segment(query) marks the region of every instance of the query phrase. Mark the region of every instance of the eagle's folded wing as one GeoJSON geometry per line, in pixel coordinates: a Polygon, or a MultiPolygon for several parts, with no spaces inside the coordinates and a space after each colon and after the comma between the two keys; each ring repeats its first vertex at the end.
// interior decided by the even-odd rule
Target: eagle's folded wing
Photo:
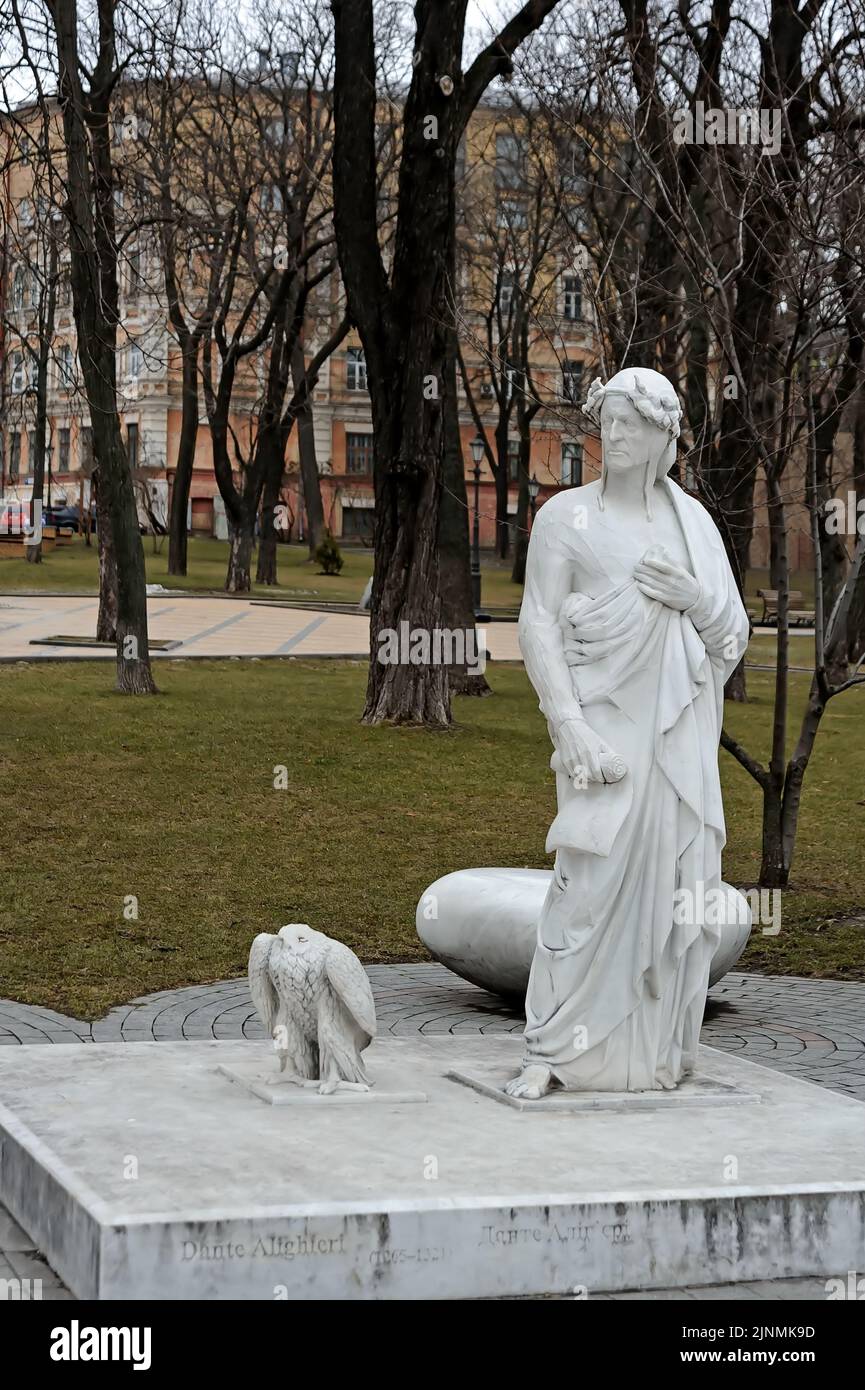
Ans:
{"type": "Polygon", "coordinates": [[[329,939],[325,963],[327,977],[334,991],[357,1024],[372,1040],[376,1035],[376,1019],[373,995],[366,972],[354,953],[342,943],[329,939]]]}
{"type": "Polygon", "coordinates": [[[278,937],[272,934],[262,933],[256,936],[251,947],[248,965],[248,974],[250,991],[254,1005],[264,1025],[267,1036],[272,1034],[278,1007],[278,998],[268,968],[271,950],[278,937]]]}

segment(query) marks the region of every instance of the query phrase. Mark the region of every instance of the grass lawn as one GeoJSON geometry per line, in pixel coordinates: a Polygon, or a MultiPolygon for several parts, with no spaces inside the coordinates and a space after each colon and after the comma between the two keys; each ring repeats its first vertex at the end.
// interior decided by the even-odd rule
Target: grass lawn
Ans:
{"type": "MultiPolygon", "coordinates": [[[[338,576],[327,576],[318,572],[318,564],[309,560],[307,547],[293,544],[278,547],[279,584],[275,587],[253,584],[253,595],[312,603],[324,600],[341,603],[358,603],[372,570],[372,551],[347,545],[342,550],[345,565],[338,576]]],[[[89,548],[77,537],[71,544],[45,553],[41,565],[30,565],[20,556],[6,556],[0,544],[0,593],[27,590],[58,592],[98,592],[97,550],[95,543],[89,548]]],[[[228,542],[190,536],[188,544],[188,573],[186,577],[169,576],[167,538],[158,554],[154,552],[152,538],[144,537],[147,582],[192,592],[224,592],[229,547],[228,542]]],[[[510,567],[484,558],[483,598],[486,603],[519,607],[522,589],[510,581],[510,567]]]]}
{"type": "MultiPolygon", "coordinates": [[[[294,545],[278,547],[279,586],[252,585],[255,596],[311,602],[326,600],[342,603],[358,603],[372,570],[372,551],[349,546],[343,547],[344,566],[338,577],[319,574],[317,564],[309,560],[306,546],[294,545]]],[[[6,557],[0,544],[0,593],[27,590],[59,592],[98,592],[97,555],[95,543],[89,548],[77,537],[72,544],[46,553],[40,566],[29,565],[22,557],[6,557]]],[[[143,538],[148,582],[192,592],[223,592],[228,558],[228,542],[190,536],[188,547],[188,573],[186,577],[169,576],[167,568],[168,543],[166,538],[159,554],[154,553],[152,538],[143,538]]],[[[522,596],[522,587],[511,582],[511,561],[503,562],[486,553],[482,557],[482,598],[485,605],[518,609],[522,596]]],[[[750,599],[768,582],[766,571],[754,570],[749,575],[745,590],[750,599]]],[[[803,573],[790,577],[795,588],[813,593],[813,577],[803,573]]],[[[751,609],[759,612],[760,602],[754,598],[751,609]]]]}
{"type": "MultiPolygon", "coordinates": [[[[357,663],[195,662],[159,662],[160,698],[131,700],[112,693],[109,665],[0,666],[4,737],[0,745],[0,793],[5,811],[6,870],[0,879],[0,994],[90,1018],[135,995],[243,973],[253,933],[299,919],[342,938],[368,962],[424,958],[413,926],[416,900],[432,879],[453,869],[475,865],[547,865],[543,847],[555,797],[545,728],[524,672],[516,666],[492,667],[493,698],[456,701],[457,728],[446,734],[359,726],[365,670],[357,663]],[[287,766],[290,790],[274,790],[274,767],[287,766]],[[124,918],[124,902],[137,897],[138,920],[124,918]]],[[[843,923],[865,911],[863,695],[856,690],[832,702],[807,782],[793,889],[786,895],[781,935],[753,938],[744,965],[766,971],[865,979],[865,923],[843,923]]],[[[727,754],[722,754],[729,836],[725,875],[734,882],[754,883],[759,865],[760,806],[755,785],[727,754]]],[[[769,674],[751,674],[752,704],[729,708],[730,730],[764,755],[769,721],[769,674]]]]}

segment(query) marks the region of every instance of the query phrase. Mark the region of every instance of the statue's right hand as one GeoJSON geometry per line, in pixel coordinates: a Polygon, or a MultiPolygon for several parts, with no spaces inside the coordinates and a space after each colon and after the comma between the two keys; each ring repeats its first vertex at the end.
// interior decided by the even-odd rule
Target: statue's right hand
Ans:
{"type": "Polygon", "coordinates": [[[626,763],[590,726],[584,719],[570,719],[560,725],[556,734],[556,749],[564,769],[571,780],[581,782],[615,783],[621,780],[628,771],[626,763]]]}

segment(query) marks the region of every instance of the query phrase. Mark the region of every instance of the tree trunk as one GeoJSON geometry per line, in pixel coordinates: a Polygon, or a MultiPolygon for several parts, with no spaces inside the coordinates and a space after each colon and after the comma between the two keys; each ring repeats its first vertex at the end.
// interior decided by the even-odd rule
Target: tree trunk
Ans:
{"type": "Polygon", "coordinates": [[[100,20],[108,24],[86,98],[81,84],[77,4],[56,5],[49,8],[56,33],[59,64],[59,90],[65,150],[67,216],[69,221],[73,306],[80,361],[91,421],[95,462],[99,472],[100,528],[100,582],[100,623],[104,619],[102,583],[111,585],[111,556],[116,569],[117,689],[123,693],[156,693],[149,656],[144,558],[132,480],[118,415],[116,377],[116,331],[118,319],[117,257],[114,221],[114,182],[111,161],[110,103],[115,84],[113,10],[100,7],[100,20]]]}
{"type": "Polygon", "coordinates": [[[514,558],[511,577],[512,581],[520,585],[524,585],[529,537],[529,514],[530,510],[529,485],[529,473],[531,440],[527,431],[521,430],[519,484],[516,519],[514,558]]]}
{"type": "Polygon", "coordinates": [[[335,232],[350,314],[364,345],[375,435],[375,568],[370,618],[371,652],[364,722],[412,722],[445,729],[450,723],[448,675],[444,664],[382,659],[382,638],[394,646],[406,629],[428,639],[441,627],[439,515],[444,473],[444,437],[442,415],[453,308],[452,268],[455,260],[455,163],[458,144],[470,115],[495,77],[511,70],[510,58],[517,46],[543,22],[556,0],[537,0],[523,7],[463,75],[462,62],[466,8],[464,0],[420,0],[414,9],[416,36],[410,83],[402,108],[402,134],[391,272],[385,270],[379,241],[375,125],[379,103],[372,0],[332,0],[335,44],[333,188],[335,232]]]}
{"type": "Polygon", "coordinates": [[[91,488],[95,495],[96,508],[99,587],[99,599],[96,636],[98,641],[115,642],[117,634],[117,574],[110,515],[104,498],[101,493],[98,470],[94,469],[91,481],[91,488]]]}
{"type": "Polygon", "coordinates": [[[377,502],[375,532],[376,566],[370,627],[371,657],[363,722],[371,725],[386,721],[442,727],[450,726],[448,667],[427,660],[411,661],[411,650],[399,640],[407,622],[410,642],[414,633],[428,640],[442,627],[437,548],[439,500],[439,482],[432,470],[401,476],[393,471],[377,502]],[[387,655],[389,643],[399,643],[392,659],[387,655]]]}
{"type": "MultiPolygon", "coordinates": [[[[851,665],[857,663],[865,652],[865,572],[862,572],[855,585],[851,600],[846,627],[848,660],[851,665]]],[[[860,386],[855,404],[852,425],[852,436],[853,482],[857,498],[857,507],[865,497],[865,390],[860,386]]],[[[865,512],[865,505],[862,515],[857,510],[858,524],[865,525],[865,520],[861,519],[865,512]]]]}
{"type": "MultiPolygon", "coordinates": [[[[754,477],[750,474],[733,488],[730,510],[737,519],[736,523],[730,523],[727,508],[722,508],[720,518],[716,509],[715,515],[739,591],[744,603],[744,590],[750,555],[750,546],[753,527],[753,497],[754,477]]],[[[742,703],[747,702],[746,670],[744,657],[729,677],[725,687],[725,700],[742,703]]]]}
{"type": "Polygon", "coordinates": [[[724,699],[732,702],[743,703],[748,701],[746,682],[745,662],[743,658],[731,674],[724,687],[724,699]]]}
{"type": "MultiPolygon", "coordinates": [[[[310,558],[314,558],[317,548],[324,536],[325,526],[321,487],[316,453],[313,404],[308,392],[296,415],[298,435],[298,448],[303,497],[307,520],[307,536],[310,558]]],[[[302,340],[298,337],[292,352],[291,366],[294,389],[298,390],[307,371],[302,340]]]]}
{"type": "Polygon", "coordinates": [[[787,886],[789,870],[785,862],[783,827],[783,794],[775,779],[770,779],[763,789],[762,842],[762,854],[759,883],[761,887],[772,888],[782,888],[787,886]]]}
{"type": "Polygon", "coordinates": [[[497,463],[495,478],[496,555],[501,559],[506,559],[509,552],[510,544],[508,509],[509,478],[508,435],[509,415],[498,420],[495,435],[497,463]]]}
{"type": "Polygon", "coordinates": [[[469,523],[463,458],[460,443],[455,348],[455,343],[445,368],[443,411],[444,444],[443,487],[440,510],[438,543],[443,627],[450,631],[465,633],[465,654],[476,659],[448,666],[448,680],[451,695],[485,696],[492,693],[483,671],[476,668],[484,662],[479,649],[482,637],[476,628],[473,601],[469,539],[469,523]],[[469,653],[469,644],[474,642],[474,651],[469,653]]]}
{"type": "MultiPolygon", "coordinates": [[[[278,444],[270,446],[268,461],[265,466],[260,518],[261,531],[258,548],[256,582],[274,587],[278,582],[277,555],[278,551],[277,534],[278,508],[284,468],[284,453],[278,444]]],[[[265,442],[260,439],[259,446],[265,442]]]]}
{"type": "Polygon", "coordinates": [[[251,592],[251,564],[254,545],[254,513],[252,517],[245,515],[238,521],[229,520],[229,531],[230,553],[225,588],[229,592],[242,593],[251,592]]]}
{"type": "Polygon", "coordinates": [[[187,575],[187,545],[188,539],[187,518],[199,423],[198,368],[198,354],[199,346],[197,338],[191,336],[182,346],[182,398],[180,434],[170,507],[168,570],[169,575],[187,575]]]}
{"type": "MultiPolygon", "coordinates": [[[[33,475],[31,519],[35,534],[41,535],[41,520],[45,465],[45,444],[47,424],[47,360],[40,356],[37,378],[37,405],[35,435],[36,446],[33,475]]],[[[35,544],[28,544],[25,536],[24,552],[26,560],[34,565],[42,562],[42,549],[41,540],[35,544]]]]}

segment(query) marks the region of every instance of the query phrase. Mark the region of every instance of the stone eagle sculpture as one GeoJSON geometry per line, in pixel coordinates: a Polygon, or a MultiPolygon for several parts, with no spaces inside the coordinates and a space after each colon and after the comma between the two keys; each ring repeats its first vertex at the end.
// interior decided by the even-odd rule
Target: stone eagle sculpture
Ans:
{"type": "Polygon", "coordinates": [[[339,1089],[365,1091],[370,1088],[360,1055],[376,1035],[376,1017],[373,997],[366,971],[350,948],[305,924],[287,924],[277,934],[261,933],[254,939],[250,952],[248,970],[251,997],[280,1058],[280,1071],[288,1071],[287,1080],[311,1087],[317,1085],[321,1095],[330,1095],[339,1089]]]}

